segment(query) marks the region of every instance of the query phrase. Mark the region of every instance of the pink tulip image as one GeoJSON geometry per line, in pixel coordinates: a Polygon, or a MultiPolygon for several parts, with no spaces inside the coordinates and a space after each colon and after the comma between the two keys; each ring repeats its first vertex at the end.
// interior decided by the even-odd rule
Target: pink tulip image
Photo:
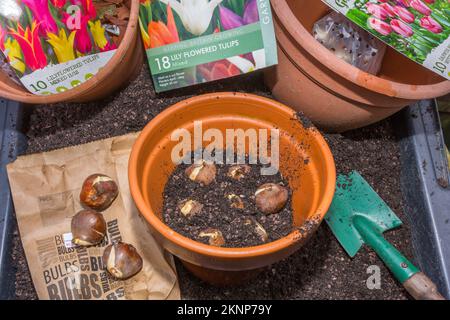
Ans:
{"type": "Polygon", "coordinates": [[[10,33],[17,41],[22,49],[26,65],[33,71],[45,68],[47,65],[47,59],[42,46],[39,35],[39,27],[35,19],[31,26],[31,31],[29,26],[24,30],[19,22],[17,31],[11,28],[10,33]]]}
{"type": "Polygon", "coordinates": [[[92,49],[92,43],[89,35],[88,28],[88,21],[91,19],[86,15],[81,17],[81,22],[80,27],[77,31],[76,29],[75,42],[75,47],[77,51],[84,54],[89,53],[92,49]]]}
{"type": "Polygon", "coordinates": [[[390,24],[393,30],[398,34],[403,36],[404,37],[411,37],[414,33],[412,28],[407,24],[402,21],[397,19],[394,19],[390,21],[390,24]]]}
{"type": "Polygon", "coordinates": [[[219,6],[219,11],[220,19],[222,26],[224,30],[229,30],[237,28],[243,26],[244,24],[243,18],[242,18],[231,10],[223,6],[219,6]]]}
{"type": "Polygon", "coordinates": [[[420,26],[436,34],[442,33],[443,31],[443,29],[441,25],[435,20],[432,17],[428,16],[426,17],[422,17],[420,20],[420,26]]]}
{"type": "Polygon", "coordinates": [[[259,21],[258,5],[257,4],[256,0],[250,0],[245,4],[243,17],[244,23],[245,25],[250,24],[259,21]]]}
{"type": "Polygon", "coordinates": [[[402,20],[407,23],[413,23],[415,20],[415,15],[405,8],[400,6],[395,6],[394,9],[396,16],[400,18],[402,20]]]}
{"type": "Polygon", "coordinates": [[[380,6],[389,13],[389,16],[392,17],[396,15],[395,11],[393,6],[388,3],[381,3],[380,6]]]}
{"type": "Polygon", "coordinates": [[[57,8],[60,9],[66,4],[66,0],[51,0],[52,4],[57,8]]]}
{"type": "Polygon", "coordinates": [[[231,10],[223,6],[219,6],[219,11],[220,19],[222,26],[224,30],[228,30],[240,27],[244,25],[251,24],[259,21],[258,6],[256,0],[249,0],[246,4],[244,8],[243,18],[231,10]]]}
{"type": "Polygon", "coordinates": [[[5,44],[4,46],[5,38],[7,33],[6,32],[3,28],[1,24],[0,27],[0,50],[4,51],[5,49],[5,44]]]}
{"type": "Polygon", "coordinates": [[[406,7],[410,7],[410,4],[411,0],[397,0],[397,4],[398,3],[406,7]]]}
{"type": "Polygon", "coordinates": [[[390,13],[381,6],[370,2],[369,1],[366,5],[367,9],[368,12],[375,17],[379,19],[383,20],[387,19],[390,15],[390,13]]]}
{"type": "Polygon", "coordinates": [[[390,34],[392,31],[392,27],[387,23],[378,19],[375,17],[370,17],[368,20],[369,26],[373,29],[375,30],[382,35],[386,36],[390,34]]]}
{"type": "Polygon", "coordinates": [[[35,20],[39,22],[39,32],[41,36],[46,36],[48,32],[54,33],[58,33],[58,28],[56,23],[50,11],[49,6],[48,0],[21,0],[31,11],[33,15],[35,20]]]}
{"type": "Polygon", "coordinates": [[[420,0],[411,0],[410,3],[411,7],[415,9],[417,11],[427,16],[431,14],[432,12],[432,11],[425,3],[420,0]]]}
{"type": "Polygon", "coordinates": [[[83,54],[89,53],[92,49],[92,44],[91,39],[89,35],[88,28],[88,22],[90,19],[88,15],[79,14],[79,18],[80,24],[74,24],[70,23],[70,15],[64,12],[62,21],[66,24],[67,28],[71,31],[76,30],[75,41],[75,47],[77,51],[83,54]]]}

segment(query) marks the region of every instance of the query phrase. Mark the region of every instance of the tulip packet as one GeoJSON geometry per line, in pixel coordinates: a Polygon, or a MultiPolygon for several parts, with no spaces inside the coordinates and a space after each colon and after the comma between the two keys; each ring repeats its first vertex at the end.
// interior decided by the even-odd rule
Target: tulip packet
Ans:
{"type": "Polygon", "coordinates": [[[108,24],[104,16],[112,12],[104,13],[113,6],[117,9],[122,9],[129,12],[122,0],[1,0],[0,7],[0,48],[10,65],[14,70],[24,87],[34,94],[39,95],[57,94],[71,89],[78,86],[92,77],[103,68],[116,52],[118,38],[107,31],[108,24]]]}
{"type": "Polygon", "coordinates": [[[343,14],[349,19],[410,59],[447,79],[450,79],[450,1],[446,0],[321,0],[334,9],[343,14]]]}
{"type": "Polygon", "coordinates": [[[143,40],[155,87],[156,92],[160,92],[239,75],[277,64],[277,51],[271,12],[269,0],[140,0],[140,26],[143,40]]]}

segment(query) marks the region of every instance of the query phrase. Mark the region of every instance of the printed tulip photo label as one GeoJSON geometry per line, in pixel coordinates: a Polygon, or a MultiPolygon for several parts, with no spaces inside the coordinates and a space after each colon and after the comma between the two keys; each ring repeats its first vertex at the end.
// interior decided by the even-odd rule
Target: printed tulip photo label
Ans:
{"type": "Polygon", "coordinates": [[[276,44],[269,0],[140,0],[140,27],[145,48],[156,91],[160,92],[244,74],[277,64],[277,57],[276,44]]]}
{"type": "Polygon", "coordinates": [[[321,0],[335,10],[343,14],[349,19],[410,59],[420,64],[445,78],[450,80],[450,0],[321,0]]]}
{"type": "Polygon", "coordinates": [[[93,0],[1,0],[0,11],[0,49],[26,89],[37,95],[44,95],[57,94],[73,89],[90,79],[102,69],[115,54],[117,47],[102,24],[96,10],[93,0]]]}

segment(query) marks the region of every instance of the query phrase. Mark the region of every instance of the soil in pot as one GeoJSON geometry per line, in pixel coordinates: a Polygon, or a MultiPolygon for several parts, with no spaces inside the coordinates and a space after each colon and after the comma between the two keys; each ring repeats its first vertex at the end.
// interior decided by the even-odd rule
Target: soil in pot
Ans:
{"type": "Polygon", "coordinates": [[[253,164],[239,166],[248,170],[239,180],[229,175],[237,166],[222,164],[216,164],[215,181],[207,185],[192,181],[186,171],[192,165],[186,164],[179,164],[169,178],[164,191],[163,219],[168,226],[177,232],[191,239],[207,244],[225,247],[246,247],[259,245],[276,240],[288,235],[293,229],[293,219],[290,193],[288,185],[279,172],[274,175],[261,175],[262,164],[253,164]],[[262,186],[269,183],[285,186],[288,191],[287,201],[280,211],[272,214],[264,214],[258,209],[255,199],[255,192],[262,186]]]}

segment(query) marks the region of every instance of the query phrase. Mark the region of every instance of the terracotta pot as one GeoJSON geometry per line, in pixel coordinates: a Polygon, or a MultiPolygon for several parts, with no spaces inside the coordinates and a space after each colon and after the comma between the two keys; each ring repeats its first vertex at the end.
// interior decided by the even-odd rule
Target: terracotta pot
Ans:
{"type": "Polygon", "coordinates": [[[269,69],[266,73],[266,82],[277,99],[303,112],[320,127],[329,131],[343,131],[367,125],[387,117],[416,100],[426,99],[444,95],[450,92],[450,82],[405,57],[391,48],[387,49],[379,75],[375,76],[364,72],[340,59],[314,39],[311,34],[314,23],[329,12],[329,8],[320,1],[298,0],[274,0],[272,3],[276,35],[278,44],[279,64],[276,68],[269,69]]]}
{"type": "Polygon", "coordinates": [[[315,231],[326,213],[333,197],[336,177],[334,160],[327,144],[319,132],[314,128],[306,129],[296,117],[295,111],[273,100],[253,95],[237,93],[217,93],[198,96],[178,103],[163,112],[148,124],[138,138],[132,150],[129,165],[129,178],[131,194],[139,210],[148,223],[153,234],[163,247],[184,261],[188,269],[204,280],[216,284],[227,284],[239,282],[256,274],[255,270],[283,259],[301,247],[315,231]],[[171,133],[177,129],[184,128],[193,134],[193,124],[194,120],[202,120],[203,131],[209,128],[217,128],[225,135],[225,130],[240,128],[246,130],[250,128],[261,129],[280,128],[280,171],[287,180],[293,192],[292,203],[294,214],[294,231],[287,236],[276,241],[259,246],[242,248],[223,248],[206,245],[187,238],[177,233],[162,222],[163,190],[169,176],[175,167],[171,159],[171,151],[178,141],[170,141],[171,133]],[[309,230],[298,230],[307,220],[310,225],[309,230]]]}
{"type": "Polygon", "coordinates": [[[138,30],[139,0],[131,0],[130,17],[125,35],[118,48],[115,54],[105,66],[93,77],[84,83],[77,87],[62,93],[45,96],[34,95],[24,88],[14,82],[7,74],[0,72],[0,96],[4,98],[30,104],[46,104],[62,102],[85,102],[99,100],[108,96],[126,84],[139,74],[143,63],[144,54],[142,45],[138,30]]]}

